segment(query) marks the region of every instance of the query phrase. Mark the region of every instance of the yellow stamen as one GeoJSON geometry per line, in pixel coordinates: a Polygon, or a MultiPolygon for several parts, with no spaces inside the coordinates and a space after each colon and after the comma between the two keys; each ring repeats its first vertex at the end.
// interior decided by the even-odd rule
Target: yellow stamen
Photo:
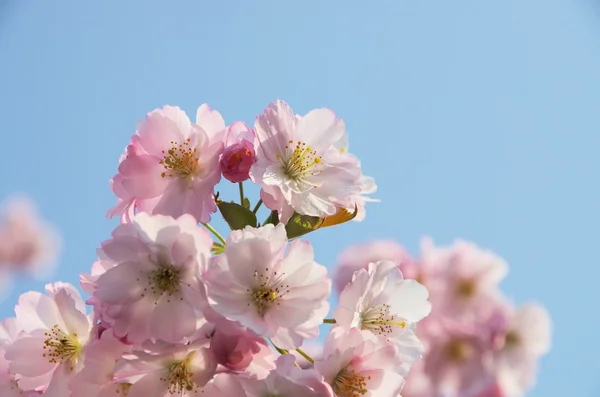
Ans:
{"type": "Polygon", "coordinates": [[[172,148],[167,150],[168,151],[163,150],[163,159],[158,162],[165,168],[165,172],[160,173],[162,178],[171,177],[188,178],[195,175],[199,172],[199,157],[197,152],[197,148],[190,147],[191,140],[189,137],[183,144],[171,141],[172,148]]]}

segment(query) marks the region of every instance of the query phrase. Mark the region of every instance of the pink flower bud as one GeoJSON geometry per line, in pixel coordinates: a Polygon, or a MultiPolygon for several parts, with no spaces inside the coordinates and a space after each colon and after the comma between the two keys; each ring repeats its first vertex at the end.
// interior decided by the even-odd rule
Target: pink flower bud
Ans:
{"type": "Polygon", "coordinates": [[[223,176],[228,180],[235,183],[246,181],[249,177],[249,172],[252,165],[256,160],[255,152],[253,143],[244,139],[225,148],[220,161],[220,166],[223,176]]]}
{"type": "Polygon", "coordinates": [[[243,370],[249,366],[256,354],[260,353],[262,345],[266,346],[264,339],[259,337],[250,331],[235,335],[230,335],[217,330],[211,339],[210,349],[219,363],[229,369],[238,371],[243,370]]]}

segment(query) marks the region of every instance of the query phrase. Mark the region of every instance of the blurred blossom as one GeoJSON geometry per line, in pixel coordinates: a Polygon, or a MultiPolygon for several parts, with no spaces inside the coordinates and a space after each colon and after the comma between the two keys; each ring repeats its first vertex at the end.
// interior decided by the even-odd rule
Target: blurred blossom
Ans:
{"type": "MultiPolygon", "coordinates": [[[[340,255],[334,274],[334,282],[338,291],[357,282],[370,264],[385,260],[394,262],[406,279],[414,278],[427,288],[432,306],[432,313],[416,325],[417,335],[424,347],[423,359],[414,365],[407,377],[407,383],[401,393],[405,397],[522,397],[534,386],[539,359],[550,350],[552,326],[549,315],[542,306],[532,303],[515,307],[502,293],[500,283],[508,273],[508,264],[499,256],[470,242],[458,240],[447,246],[436,245],[431,238],[422,239],[420,256],[414,258],[399,244],[391,240],[375,240],[349,247],[340,255]]],[[[344,294],[339,299],[342,308],[344,294]]],[[[415,298],[410,303],[416,308],[415,298]]]]}
{"type": "Polygon", "coordinates": [[[0,271],[4,273],[19,272],[24,272],[37,278],[44,278],[49,276],[52,272],[61,248],[61,240],[56,229],[41,218],[33,201],[25,196],[20,195],[11,197],[4,203],[0,217],[0,271]]]}

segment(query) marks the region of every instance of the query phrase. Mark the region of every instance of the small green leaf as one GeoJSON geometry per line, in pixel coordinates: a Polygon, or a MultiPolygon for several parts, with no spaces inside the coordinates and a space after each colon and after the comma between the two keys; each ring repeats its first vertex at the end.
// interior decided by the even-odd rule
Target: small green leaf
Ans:
{"type": "Polygon", "coordinates": [[[247,209],[250,209],[250,202],[248,198],[244,198],[243,203],[243,207],[247,209]]]}
{"type": "Polygon", "coordinates": [[[355,206],[355,211],[351,212],[345,209],[341,209],[335,214],[326,218],[322,218],[294,213],[286,225],[286,230],[289,240],[309,233],[318,229],[338,225],[350,221],[357,215],[358,210],[355,206]]]}
{"type": "Polygon", "coordinates": [[[311,232],[319,228],[324,220],[322,218],[294,213],[286,225],[286,229],[287,235],[290,240],[301,236],[311,232]]]}
{"type": "Polygon", "coordinates": [[[224,245],[220,243],[214,242],[213,245],[212,249],[211,247],[211,252],[215,255],[219,255],[225,252],[225,247],[224,245]]]}
{"type": "Polygon", "coordinates": [[[224,219],[232,230],[237,230],[242,229],[247,226],[256,227],[257,223],[257,219],[255,214],[251,210],[233,202],[227,202],[219,201],[217,205],[224,219]]]}

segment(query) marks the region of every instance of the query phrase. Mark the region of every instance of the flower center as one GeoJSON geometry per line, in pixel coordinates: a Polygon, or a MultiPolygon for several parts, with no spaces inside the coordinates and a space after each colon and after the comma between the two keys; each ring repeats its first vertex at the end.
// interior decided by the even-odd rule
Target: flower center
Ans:
{"type": "Polygon", "coordinates": [[[44,342],[44,350],[43,357],[47,358],[50,363],[57,364],[67,362],[72,370],[77,362],[78,356],[82,349],[82,347],[77,337],[77,334],[67,334],[60,329],[58,325],[54,325],[50,332],[46,332],[45,335],[47,338],[44,342]]]}
{"type": "Polygon", "coordinates": [[[472,354],[472,349],[467,342],[457,339],[453,339],[446,344],[445,349],[445,353],[449,360],[456,362],[463,362],[467,360],[472,354]]]}
{"type": "Polygon", "coordinates": [[[285,158],[282,156],[278,156],[282,161],[284,174],[293,180],[298,180],[308,176],[318,175],[322,171],[318,165],[322,164],[321,157],[317,155],[315,151],[312,151],[311,147],[306,145],[306,143],[298,141],[295,146],[293,146],[294,142],[290,140],[285,147],[288,151],[292,149],[291,155],[285,158]]]}
{"type": "Polygon", "coordinates": [[[159,259],[158,268],[148,273],[147,272],[148,282],[148,286],[144,290],[141,297],[144,297],[148,292],[155,297],[159,297],[166,294],[170,297],[176,294],[180,291],[181,275],[181,270],[163,259],[159,259]]]}
{"type": "Polygon", "coordinates": [[[116,394],[124,397],[128,397],[127,396],[132,385],[131,383],[119,383],[118,385],[117,383],[117,388],[115,391],[116,394]]]}
{"type": "Polygon", "coordinates": [[[271,280],[269,275],[268,277],[269,268],[265,268],[265,274],[261,274],[257,271],[254,272],[254,277],[259,287],[252,289],[247,289],[247,291],[251,296],[251,300],[260,315],[264,315],[267,309],[274,304],[280,305],[280,300],[288,291],[289,285],[284,285],[279,281],[285,276],[285,272],[278,275],[277,271],[272,274],[276,278],[271,280]]]}
{"type": "Polygon", "coordinates": [[[505,346],[508,347],[513,347],[519,345],[521,342],[521,338],[519,334],[514,331],[510,331],[506,334],[505,339],[505,346]]]}
{"type": "Polygon", "coordinates": [[[171,140],[171,148],[166,151],[162,149],[163,159],[159,162],[166,170],[160,174],[162,178],[171,177],[187,178],[197,174],[199,170],[199,158],[197,152],[197,148],[190,147],[191,138],[189,138],[182,144],[171,140]]]}
{"type": "Polygon", "coordinates": [[[258,311],[262,315],[272,304],[276,303],[279,297],[279,293],[278,288],[270,288],[263,286],[253,291],[252,295],[253,301],[258,311]]]}
{"type": "Polygon", "coordinates": [[[358,375],[355,371],[343,368],[334,379],[332,387],[337,396],[342,397],[358,397],[367,393],[367,381],[371,379],[370,375],[367,377],[358,375]]]}
{"type": "Polygon", "coordinates": [[[470,279],[464,279],[457,283],[455,291],[457,296],[466,299],[473,297],[477,291],[477,286],[474,280],[470,279]]]}
{"type": "Polygon", "coordinates": [[[168,390],[169,393],[178,395],[190,391],[192,391],[198,388],[193,379],[193,373],[189,364],[192,355],[190,354],[186,359],[172,363],[167,370],[167,375],[160,379],[169,385],[168,390]]]}
{"type": "Polygon", "coordinates": [[[390,306],[387,304],[381,304],[365,311],[362,316],[360,325],[362,330],[367,330],[379,335],[384,334],[384,335],[391,334],[395,326],[402,328],[406,328],[406,322],[400,320],[394,315],[390,313],[390,306]]]}

